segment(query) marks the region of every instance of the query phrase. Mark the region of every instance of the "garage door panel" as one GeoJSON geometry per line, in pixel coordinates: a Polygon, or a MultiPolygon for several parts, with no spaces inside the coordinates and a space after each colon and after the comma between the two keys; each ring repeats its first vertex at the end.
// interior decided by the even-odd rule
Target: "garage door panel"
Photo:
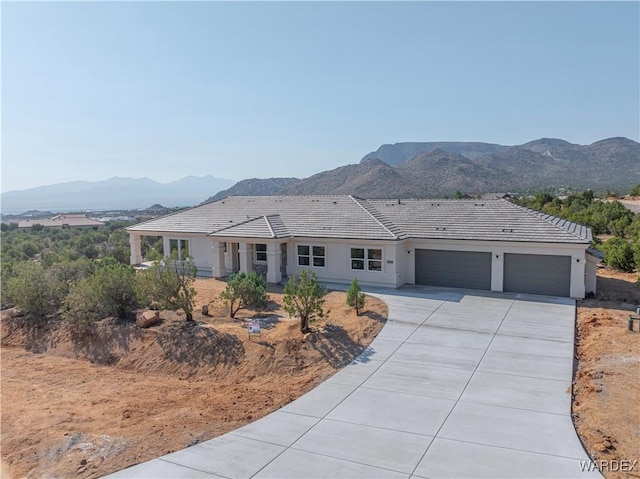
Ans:
{"type": "Polygon", "coordinates": [[[568,297],[570,293],[571,265],[571,256],[565,256],[519,254],[504,254],[504,291],[568,297]]]}
{"type": "Polygon", "coordinates": [[[485,252],[452,251],[440,250],[416,249],[415,268],[416,284],[448,287],[491,290],[491,253],[485,252]]]}

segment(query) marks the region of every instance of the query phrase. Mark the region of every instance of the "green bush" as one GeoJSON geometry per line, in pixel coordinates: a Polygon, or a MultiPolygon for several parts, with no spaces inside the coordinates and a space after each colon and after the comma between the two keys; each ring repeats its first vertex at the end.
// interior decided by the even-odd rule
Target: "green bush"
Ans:
{"type": "Polygon", "coordinates": [[[57,307],[54,298],[52,283],[45,273],[44,268],[38,263],[31,261],[15,264],[12,269],[11,276],[7,282],[5,292],[7,298],[3,298],[3,302],[7,301],[12,303],[27,315],[37,319],[41,319],[54,311],[57,307]]]}
{"type": "Polygon", "coordinates": [[[242,308],[265,308],[268,300],[266,292],[266,286],[262,277],[255,272],[248,273],[244,272],[240,272],[231,274],[224,291],[219,295],[226,303],[229,308],[229,314],[233,319],[238,310],[242,308]]]}
{"type": "Polygon", "coordinates": [[[605,262],[612,267],[627,272],[632,272],[635,266],[634,257],[634,253],[630,243],[621,238],[612,238],[602,243],[602,248],[605,253],[605,262]]]}
{"type": "Polygon", "coordinates": [[[65,299],[63,317],[71,322],[82,324],[107,317],[116,317],[120,319],[126,319],[130,317],[137,306],[137,298],[135,286],[135,272],[132,267],[119,264],[108,263],[100,266],[89,276],[80,280],[71,287],[69,293],[65,299]]]}

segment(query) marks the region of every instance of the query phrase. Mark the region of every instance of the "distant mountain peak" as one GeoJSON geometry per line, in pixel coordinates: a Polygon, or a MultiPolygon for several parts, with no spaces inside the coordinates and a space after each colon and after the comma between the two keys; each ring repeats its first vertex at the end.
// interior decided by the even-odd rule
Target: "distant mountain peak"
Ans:
{"type": "Polygon", "coordinates": [[[29,210],[66,211],[90,210],[135,209],[145,208],[149,204],[165,204],[171,206],[191,206],[197,204],[213,190],[217,191],[231,186],[233,181],[208,176],[202,177],[190,176],[171,183],[163,184],[146,177],[138,178],[114,176],[106,180],[93,182],[79,181],[49,185],[18,191],[2,192],[1,199],[2,213],[19,213],[29,210]]]}

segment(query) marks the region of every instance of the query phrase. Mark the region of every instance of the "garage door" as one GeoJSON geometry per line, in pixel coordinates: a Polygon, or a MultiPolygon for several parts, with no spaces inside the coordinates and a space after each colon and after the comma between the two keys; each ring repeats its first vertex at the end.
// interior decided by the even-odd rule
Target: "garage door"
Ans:
{"type": "Polygon", "coordinates": [[[515,254],[504,254],[504,292],[518,292],[568,297],[570,293],[571,269],[571,256],[566,256],[515,254]]]}
{"type": "Polygon", "coordinates": [[[415,269],[416,279],[416,284],[487,290],[491,290],[491,253],[418,249],[416,249],[415,269]]]}

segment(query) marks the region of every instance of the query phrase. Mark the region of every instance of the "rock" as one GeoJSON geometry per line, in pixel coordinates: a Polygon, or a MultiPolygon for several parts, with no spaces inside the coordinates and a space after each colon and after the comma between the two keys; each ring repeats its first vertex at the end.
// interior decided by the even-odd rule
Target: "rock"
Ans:
{"type": "Polygon", "coordinates": [[[15,307],[11,307],[13,308],[6,309],[2,311],[2,317],[7,318],[11,318],[11,319],[19,317],[21,317],[24,315],[22,311],[15,307]]]}
{"type": "Polygon", "coordinates": [[[160,322],[160,318],[159,311],[154,311],[148,310],[138,314],[136,318],[136,324],[142,328],[146,328],[156,324],[160,322]]]}

